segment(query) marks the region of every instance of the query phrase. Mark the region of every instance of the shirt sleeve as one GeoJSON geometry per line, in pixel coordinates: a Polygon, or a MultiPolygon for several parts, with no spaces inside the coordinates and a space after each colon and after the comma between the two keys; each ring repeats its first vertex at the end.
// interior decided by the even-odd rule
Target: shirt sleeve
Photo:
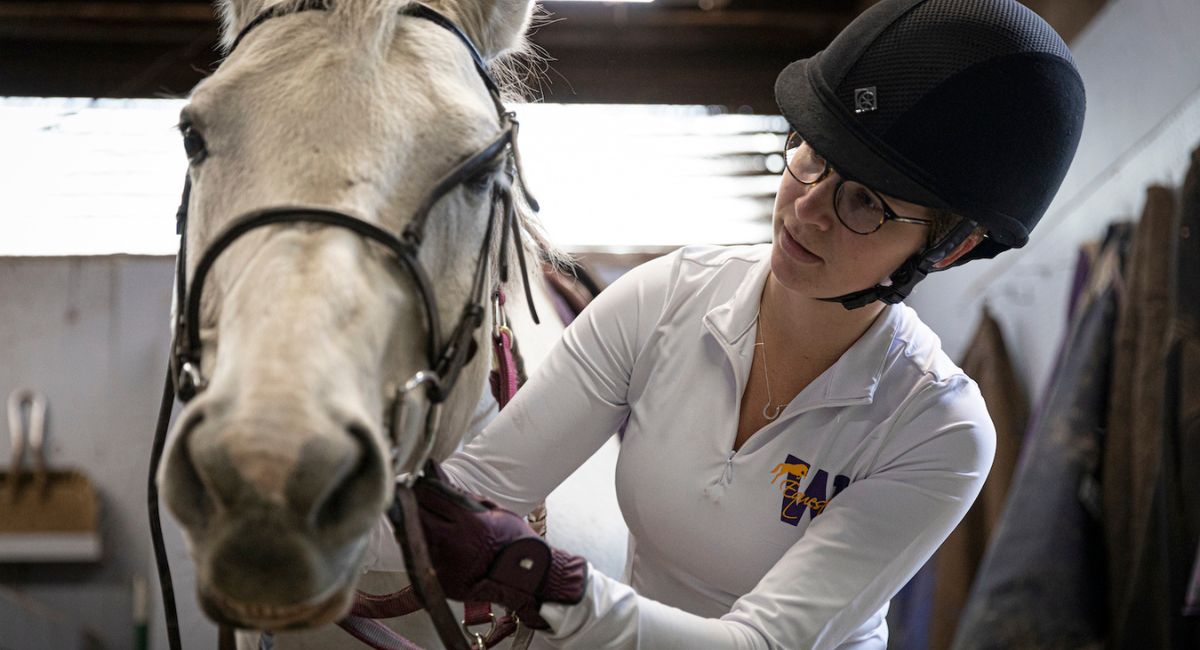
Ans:
{"type": "Polygon", "coordinates": [[[927,385],[894,417],[870,475],[850,484],[814,519],[804,534],[750,592],[735,602],[730,612],[718,619],[702,618],[639,596],[629,587],[596,573],[590,577],[588,596],[579,606],[544,605],[540,612],[555,631],[548,639],[557,646],[605,649],[646,648],[834,648],[844,643],[889,601],[933,553],[963,517],[982,487],[994,455],[995,433],[975,383],[960,374],[944,383],[927,385]]]}
{"type": "Polygon", "coordinates": [[[680,255],[676,253],[653,260],[626,273],[603,292],[575,319],[515,397],[479,435],[441,465],[451,481],[468,492],[486,496],[501,506],[524,516],[613,436],[627,414],[630,379],[641,350],[659,320],[677,272],[680,255]]]}

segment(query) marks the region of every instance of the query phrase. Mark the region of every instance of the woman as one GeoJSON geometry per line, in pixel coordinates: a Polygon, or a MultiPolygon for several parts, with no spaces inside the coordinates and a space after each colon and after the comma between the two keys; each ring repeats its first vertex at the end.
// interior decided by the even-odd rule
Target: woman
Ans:
{"type": "Polygon", "coordinates": [[[546,559],[518,561],[498,551],[527,533],[494,504],[472,505],[431,480],[422,490],[423,521],[448,595],[508,604],[556,645],[590,648],[884,648],[887,603],[944,540],[968,509],[986,478],[994,448],[994,431],[977,386],[941,352],[939,339],[901,301],[927,273],[1023,245],[1060,184],[1077,145],[1084,107],[1083,87],[1063,41],[1044,22],[1012,0],[883,0],[861,15],[823,52],[785,68],[775,86],[780,108],[794,129],[775,204],[773,243],[764,246],[687,248],[635,269],[609,288],[579,317],[522,392],[479,437],[443,465],[445,480],[519,514],[527,512],[590,455],[628,417],[615,479],[631,537],[624,584],[587,568],[583,560],[558,550],[546,559]]]}

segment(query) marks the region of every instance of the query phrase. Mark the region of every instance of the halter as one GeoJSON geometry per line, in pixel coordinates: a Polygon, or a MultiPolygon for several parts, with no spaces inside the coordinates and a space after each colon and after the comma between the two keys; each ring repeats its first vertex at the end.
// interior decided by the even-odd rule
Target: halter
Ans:
{"type": "MultiPolygon", "coordinates": [[[[187,223],[191,186],[189,173],[176,217],[180,244],[176,267],[176,312],[171,360],[151,456],[148,495],[153,542],[162,588],[168,635],[172,650],[181,648],[170,572],[165,553],[158,510],[157,475],[174,397],[186,403],[208,387],[201,366],[200,308],[204,284],[218,257],[243,235],[273,225],[307,223],[346,229],[387,249],[414,284],[425,316],[427,366],[396,387],[383,417],[390,438],[393,474],[397,479],[396,500],[388,511],[413,576],[413,583],[427,605],[443,642],[452,648],[467,648],[429,564],[410,488],[420,476],[434,442],[442,406],[477,349],[475,334],[484,321],[490,253],[495,229],[500,220],[499,275],[502,282],[508,281],[508,248],[510,241],[516,250],[527,303],[535,323],[539,321],[534,305],[511,187],[494,187],[486,232],[480,246],[471,290],[457,324],[443,343],[436,295],[418,256],[431,210],[445,195],[504,155],[506,173],[535,213],[540,207],[524,184],[517,144],[519,125],[513,113],[506,110],[497,85],[475,45],[450,19],[420,3],[401,8],[398,14],[428,20],[452,33],[466,46],[496,108],[501,132],[487,146],[446,173],[431,189],[399,236],[360,218],[329,208],[278,206],[257,210],[239,217],[221,231],[205,249],[188,284],[186,259],[187,223]],[[415,447],[404,454],[400,443],[418,441],[415,447]]],[[[309,10],[328,10],[329,0],[302,0],[266,9],[243,28],[234,41],[231,53],[253,29],[270,19],[309,10]]]]}

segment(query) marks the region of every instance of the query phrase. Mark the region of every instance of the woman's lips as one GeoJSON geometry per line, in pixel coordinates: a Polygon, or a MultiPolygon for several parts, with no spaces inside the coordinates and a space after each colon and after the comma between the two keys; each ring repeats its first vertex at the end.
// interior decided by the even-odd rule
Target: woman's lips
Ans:
{"type": "Polygon", "coordinates": [[[811,252],[794,239],[786,228],[781,228],[781,239],[782,247],[787,254],[795,260],[802,263],[811,264],[822,262],[824,259],[811,252]]]}

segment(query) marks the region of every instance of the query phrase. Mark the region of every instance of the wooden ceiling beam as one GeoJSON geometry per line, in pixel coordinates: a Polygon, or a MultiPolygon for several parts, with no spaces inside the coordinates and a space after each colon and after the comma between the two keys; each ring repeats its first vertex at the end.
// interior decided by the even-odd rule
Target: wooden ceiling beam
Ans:
{"type": "MultiPolygon", "coordinates": [[[[775,0],[733,0],[722,8],[701,11],[698,0],[665,0],[651,4],[551,3],[548,15],[538,19],[530,40],[551,58],[544,62],[533,60],[529,66],[546,72],[526,79],[531,88],[544,88],[547,101],[585,102],[722,104],[762,112],[774,112],[773,83],[776,72],[792,60],[808,56],[825,46],[852,18],[877,0],[813,0],[782,2],[775,0]]],[[[95,0],[0,0],[0,59],[12,64],[0,67],[0,94],[31,94],[142,97],[184,93],[216,65],[218,20],[209,0],[95,0]]],[[[1107,0],[1025,0],[1068,39],[1079,33],[1107,0]]]]}
{"type": "Polygon", "coordinates": [[[61,2],[50,0],[33,2],[0,2],[0,20],[57,20],[123,22],[200,22],[211,23],[216,21],[216,15],[210,3],[188,3],[184,2],[164,3],[102,2],[61,2]]]}
{"type": "MultiPolygon", "coordinates": [[[[0,41],[22,41],[42,47],[47,43],[139,44],[184,45],[197,38],[210,38],[215,50],[217,37],[217,26],[200,23],[144,25],[115,24],[100,24],[82,21],[57,21],[52,25],[39,21],[0,21],[0,41]]],[[[77,61],[75,65],[90,65],[91,61],[77,61]]],[[[55,53],[45,53],[38,56],[59,56],[55,53]]]]}

